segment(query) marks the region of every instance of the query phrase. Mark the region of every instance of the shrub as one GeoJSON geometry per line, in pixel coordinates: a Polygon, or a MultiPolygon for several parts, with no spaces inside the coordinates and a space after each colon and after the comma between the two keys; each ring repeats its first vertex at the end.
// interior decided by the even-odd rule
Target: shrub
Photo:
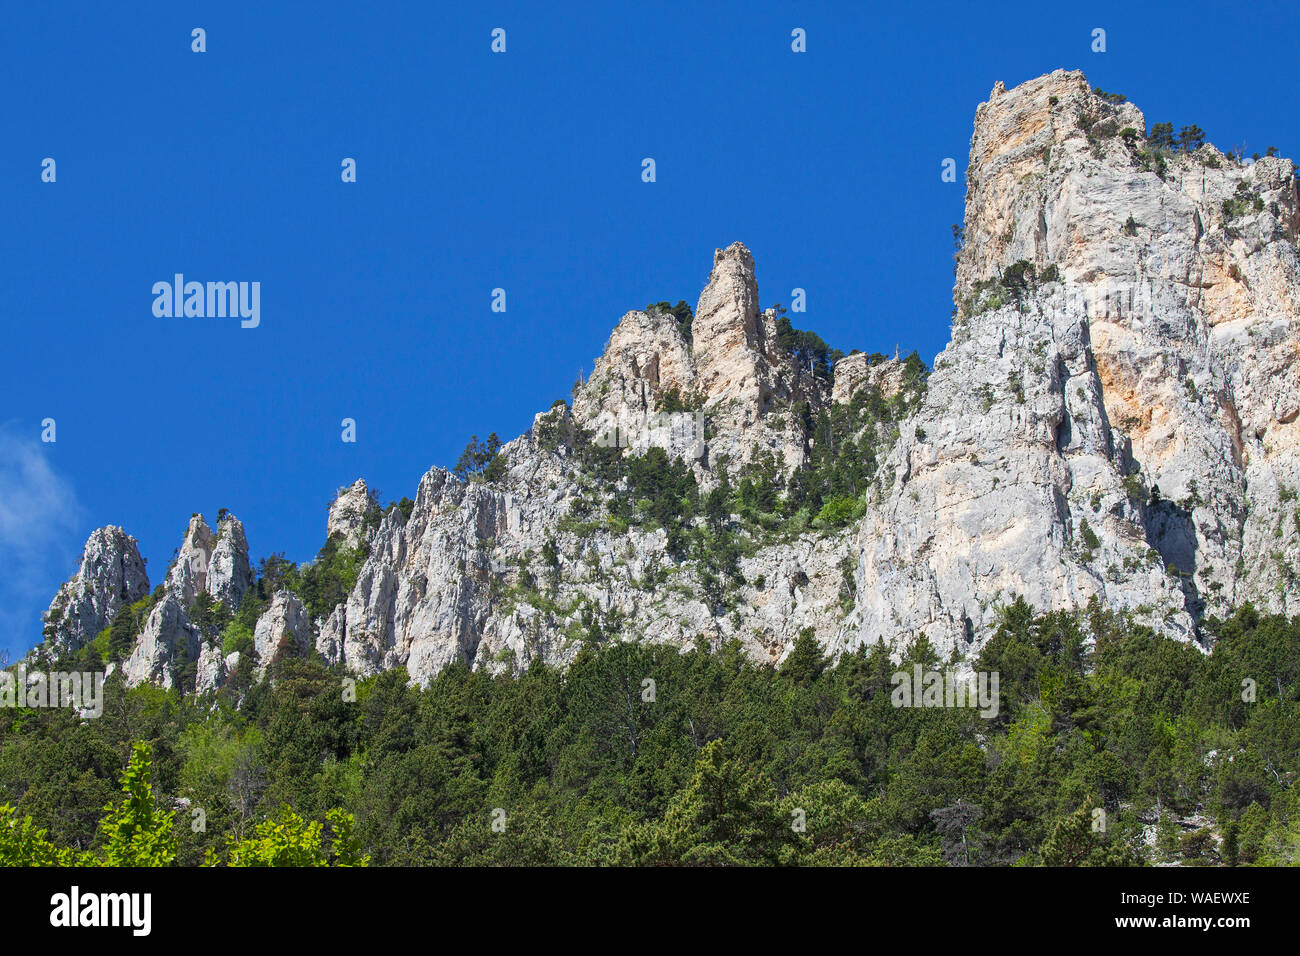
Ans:
{"type": "Polygon", "coordinates": [[[1100,546],[1100,542],[1085,516],[1082,520],[1080,526],[1080,537],[1086,553],[1089,557],[1100,546]]]}
{"type": "Polygon", "coordinates": [[[658,314],[671,315],[676,319],[678,331],[689,344],[692,340],[693,309],[685,300],[679,300],[675,306],[671,305],[666,301],[649,304],[645,310],[648,314],[658,314]]]}
{"type": "Polygon", "coordinates": [[[825,528],[837,528],[849,523],[860,514],[858,499],[843,497],[830,499],[824,504],[814,520],[815,525],[825,528]]]}
{"type": "Polygon", "coordinates": [[[1261,212],[1264,208],[1264,203],[1258,191],[1252,189],[1246,182],[1242,181],[1237,184],[1234,195],[1224,200],[1221,207],[1225,220],[1230,220],[1255,212],[1261,212]]]}

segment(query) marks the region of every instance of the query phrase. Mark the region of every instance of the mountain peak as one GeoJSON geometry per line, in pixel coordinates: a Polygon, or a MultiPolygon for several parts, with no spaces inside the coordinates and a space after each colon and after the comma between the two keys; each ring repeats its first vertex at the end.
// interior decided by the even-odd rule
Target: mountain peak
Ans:
{"type": "MultiPolygon", "coordinates": [[[[214,539],[200,515],[192,519],[180,552],[206,557],[206,578],[176,566],[126,665],[130,681],[174,682],[198,654],[198,689],[217,688],[250,654],[260,674],[275,656],[309,652],[363,675],[402,665],[422,684],[456,659],[493,671],[572,661],[582,643],[624,634],[680,646],[736,640],[755,658],[781,661],[804,632],[834,653],[883,639],[897,652],[924,637],[942,654],[969,661],[998,626],[999,609],[1021,598],[1038,611],[1102,606],[1182,641],[1204,639],[1200,622],[1249,600],[1264,609],[1300,614],[1300,509],[1299,254],[1300,208],[1291,161],[1270,156],[1252,164],[1217,151],[1195,127],[1146,129],[1143,113],[1121,96],[1090,89],[1082,72],[1057,71],[1008,90],[999,84],[976,112],[951,340],[928,377],[920,359],[839,353],[760,302],[754,254],[740,241],[717,249],[694,311],[682,299],[624,313],[574,400],[537,416],[531,431],[501,448],[506,467],[458,480],[437,467],[425,475],[410,507],[383,513],[363,479],[340,491],[328,512],[331,558],[253,583],[242,526],[224,517],[214,539]],[[243,621],[225,657],[205,589],[243,621]]],[[[74,651],[107,626],[115,609],[148,593],[141,561],[121,529],[105,529],[51,608],[51,629],[74,651]]]]}

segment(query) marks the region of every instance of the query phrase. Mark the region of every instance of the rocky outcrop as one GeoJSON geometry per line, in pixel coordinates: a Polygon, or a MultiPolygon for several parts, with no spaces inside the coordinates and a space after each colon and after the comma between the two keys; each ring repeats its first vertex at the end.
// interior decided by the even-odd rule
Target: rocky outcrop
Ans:
{"type": "Polygon", "coordinates": [[[220,521],[211,555],[207,580],[207,589],[215,599],[224,603],[233,610],[237,609],[254,581],[250,563],[248,545],[242,523],[235,516],[225,515],[220,521]]]}
{"type": "Polygon", "coordinates": [[[358,479],[353,485],[340,491],[330,508],[327,523],[327,537],[340,535],[342,547],[354,548],[363,540],[366,528],[378,519],[379,505],[369,490],[364,479],[358,479]]]}
{"type": "Polygon", "coordinates": [[[600,445],[627,448],[633,454],[642,454],[651,447],[662,447],[674,456],[697,462],[704,455],[704,431],[693,427],[696,415],[661,415],[670,395],[690,403],[697,400],[697,378],[689,344],[671,313],[632,311],[623,316],[595,364],[590,378],[574,397],[573,418],[592,431],[600,445]]]}
{"type": "Polygon", "coordinates": [[[455,659],[491,670],[523,671],[534,659],[560,665],[570,662],[586,640],[643,639],[687,648],[700,638],[713,645],[736,638],[757,658],[781,660],[804,629],[830,635],[843,612],[844,562],[851,548],[846,537],[807,535],[791,543],[766,548],[740,562],[743,581],[724,604],[712,601],[697,571],[669,552],[663,530],[566,529],[564,519],[575,501],[592,492],[564,454],[548,451],[533,433],[504,447],[512,468],[500,487],[461,482],[437,468],[423,478],[409,520],[392,510],[382,521],[350,599],[321,623],[315,647],[326,660],[365,675],[404,665],[412,678],[424,684],[455,659]],[[554,564],[542,554],[553,547],[554,564]]]}
{"type": "Polygon", "coordinates": [[[310,649],[312,634],[311,622],[303,604],[297,596],[288,590],[281,590],[276,592],[266,610],[258,617],[254,632],[254,643],[257,654],[259,677],[275,661],[284,655],[299,656],[310,649]]]}
{"type": "Polygon", "coordinates": [[[862,387],[874,387],[880,390],[883,397],[889,398],[904,391],[905,386],[904,367],[898,358],[872,361],[872,357],[866,353],[856,352],[841,359],[835,364],[831,403],[835,404],[847,402],[862,387]]]}
{"type": "Polygon", "coordinates": [[[1007,92],[999,87],[978,112],[971,149],[964,238],[954,293],[959,307],[951,344],[936,361],[926,401],[890,458],[894,487],[868,515],[859,534],[858,607],[841,637],[844,647],[880,636],[905,643],[924,633],[944,652],[978,645],[994,623],[997,604],[1019,594],[1041,609],[1082,607],[1095,595],[1104,607],[1127,610],[1172,637],[1191,638],[1201,617],[1251,599],[1264,608],[1295,613],[1300,592],[1293,570],[1300,546],[1300,519],[1295,520],[1298,268],[1296,187],[1290,160],[1241,163],[1206,145],[1192,153],[1156,154],[1139,109],[1093,94],[1081,73],[1056,72],[1007,92]]]}
{"type": "Polygon", "coordinates": [[[718,402],[732,401],[760,411],[774,390],[772,369],[769,364],[769,339],[775,340],[775,331],[760,314],[757,285],[752,254],[742,243],[736,242],[726,249],[715,251],[713,270],[696,306],[692,329],[700,388],[707,400],[718,402]]]}
{"type": "MultiPolygon", "coordinates": [[[[1174,639],[1203,642],[1202,619],[1250,600],[1271,611],[1300,612],[1300,474],[1299,201],[1291,162],[1271,157],[1249,164],[1207,146],[1175,153],[1150,140],[1138,107],[1091,91],[1082,74],[1059,71],[1008,91],[999,84],[976,115],[951,339],[925,384],[917,361],[851,354],[835,364],[833,381],[791,351],[795,334],[774,309],[761,310],[752,254],[740,242],[718,250],[692,320],[652,309],[625,313],[574,401],[538,415],[528,433],[503,447],[504,475],[462,481],[438,467],[423,476],[411,510],[380,508],[363,480],[342,491],[330,508],[326,533],[347,548],[366,544],[364,561],[346,599],[313,623],[296,595],[281,590],[255,624],[260,671],[281,655],[311,650],[359,675],[402,666],[421,684],[457,659],[486,670],[520,672],[535,660],[566,665],[583,645],[642,639],[679,647],[735,640],[757,660],[781,661],[801,634],[811,633],[836,654],[882,638],[898,650],[925,636],[941,654],[970,662],[997,625],[1001,606],[1023,597],[1038,610],[1098,608],[1121,612],[1174,639]],[[611,493],[627,490],[632,476],[597,477],[586,437],[636,456],[657,445],[688,465],[705,492],[758,458],[774,460],[778,480],[819,455],[832,418],[858,429],[838,450],[882,465],[850,490],[859,521],[835,532],[829,519],[710,515],[745,543],[722,576],[656,525],[612,508],[611,493]],[[861,403],[864,387],[875,387],[888,402],[861,403]]],[[[239,661],[196,634],[185,610],[202,588],[236,609],[253,582],[242,525],[227,518],[213,539],[198,516],[126,668],[130,680],[168,684],[194,656],[199,689],[220,688],[239,661]]],[[[73,644],[97,633],[121,602],[148,589],[121,529],[107,529],[51,607],[51,627],[73,644]]]]}
{"type": "Polygon", "coordinates": [[[168,590],[150,612],[133,651],[122,665],[123,677],[128,686],[150,683],[165,689],[172,689],[186,663],[198,664],[200,649],[199,630],[190,622],[179,590],[168,590]]]}
{"type": "Polygon", "coordinates": [[[177,595],[183,608],[188,608],[200,593],[207,590],[208,574],[213,548],[211,532],[202,514],[194,514],[191,519],[176,558],[164,581],[165,587],[177,595]]]}
{"type": "Polygon", "coordinates": [[[741,242],[715,252],[710,280],[699,299],[692,327],[693,347],[699,384],[714,435],[708,446],[710,467],[725,459],[736,466],[753,460],[755,451],[774,452],[787,474],[805,461],[805,437],[793,411],[799,403],[806,402],[814,411],[828,404],[829,388],[807,369],[799,368],[778,343],[777,314],[773,308],[760,313],[753,257],[741,242]]]}
{"type": "Polygon", "coordinates": [[[109,625],[119,608],[134,603],[149,594],[149,584],[144,562],[139,553],[137,541],[119,527],[110,525],[93,531],[85,544],[76,575],[60,587],[45,615],[46,651],[53,655],[76,651],[95,638],[99,632],[109,625]]]}
{"type": "Polygon", "coordinates": [[[961,336],[936,361],[923,405],[907,424],[885,467],[891,487],[874,501],[858,533],[857,606],[846,630],[847,647],[882,638],[901,646],[925,635],[942,655],[973,652],[996,625],[1000,606],[1022,597],[1039,610],[1085,607],[1095,595],[1107,609],[1126,610],[1167,633],[1189,638],[1194,627],[1182,588],[1170,578],[1147,540],[1145,507],[1127,488],[1125,478],[1134,468],[1125,438],[1111,429],[1101,397],[1101,383],[1089,356],[1087,319],[1064,306],[1060,289],[1018,307],[1011,306],[972,317],[961,336]]]}
{"type": "Polygon", "coordinates": [[[123,662],[122,673],[128,687],[147,682],[170,689],[183,673],[188,686],[190,666],[194,667],[194,687],[199,693],[221,687],[227,677],[227,666],[215,633],[204,634],[193,622],[190,615],[200,594],[209,593],[214,600],[224,603],[232,612],[238,609],[253,580],[243,526],[236,517],[223,513],[215,537],[201,514],[193,515],[175,560],[164,581],[161,595],[150,611],[130,658],[123,662]]]}
{"type": "MultiPolygon", "coordinates": [[[[231,667],[218,644],[213,641],[201,641],[200,651],[195,674],[195,693],[200,694],[212,692],[221,688],[228,678],[231,667]]],[[[238,654],[231,655],[237,662],[238,654]]]]}
{"type": "Polygon", "coordinates": [[[697,464],[697,478],[708,487],[714,481],[719,461],[727,460],[732,470],[753,460],[755,453],[773,453],[787,474],[803,462],[807,444],[793,410],[804,401],[815,411],[830,402],[829,385],[809,370],[797,366],[778,340],[778,318],[774,308],[760,312],[753,256],[741,242],[715,251],[713,271],[695,310],[688,340],[671,314],[630,312],[620,321],[590,377],[574,396],[574,422],[596,434],[599,442],[640,454],[653,445],[665,448],[672,455],[697,464]]]}

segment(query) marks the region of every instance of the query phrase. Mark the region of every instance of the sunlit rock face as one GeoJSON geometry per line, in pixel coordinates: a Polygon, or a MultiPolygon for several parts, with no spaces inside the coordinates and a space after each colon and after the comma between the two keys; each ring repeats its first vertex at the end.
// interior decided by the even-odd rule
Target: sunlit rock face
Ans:
{"type": "Polygon", "coordinates": [[[149,593],[149,584],[144,562],[139,553],[137,541],[119,527],[110,525],[95,530],[87,539],[76,575],[62,585],[45,615],[48,650],[52,655],[76,651],[91,641],[107,626],[120,608],[138,601],[149,593]]]}
{"type": "Polygon", "coordinates": [[[1082,74],[1059,71],[1006,92],[999,86],[978,110],[970,157],[964,236],[954,295],[959,308],[950,345],[936,361],[926,401],[894,451],[894,489],[866,519],[859,534],[858,607],[839,638],[841,647],[865,640],[932,638],[942,651],[978,645],[989,635],[998,604],[1020,594],[1040,609],[1084,607],[1095,595],[1105,607],[1127,609],[1170,637],[1195,638],[1197,620],[1249,600],[1269,610],[1297,613],[1300,588],[1293,571],[1300,542],[1297,461],[1297,197],[1293,163],[1276,157],[1245,164],[1208,147],[1155,159],[1140,110],[1093,94],[1082,74]],[[1016,300],[997,308],[998,281],[1024,261],[1036,277],[1016,300]]]}
{"type": "MultiPolygon", "coordinates": [[[[1300,520],[1297,236],[1300,218],[1293,164],[1279,157],[1244,163],[1207,145],[1181,152],[1158,151],[1138,107],[1092,91],[1082,74],[1059,71],[1007,91],[999,82],[975,116],[951,342],[937,358],[920,402],[915,363],[855,353],[838,360],[832,381],[797,362],[783,339],[778,310],[761,308],[754,256],[739,242],[716,250],[693,316],[635,310],[622,316],[571,407],[560,401],[503,450],[504,473],[466,481],[438,467],[423,475],[411,507],[381,509],[363,479],[341,490],[329,511],[325,532],[360,568],[346,598],[313,620],[302,593],[264,594],[251,651],[259,674],[284,655],[313,653],[358,675],[402,667],[421,684],[457,660],[488,671],[520,673],[536,660],[565,666],[587,641],[644,640],[681,648],[735,641],[756,660],[780,662],[801,634],[812,633],[833,655],[881,639],[899,651],[924,636],[941,655],[970,662],[996,627],[1001,607],[1021,597],[1038,610],[1098,608],[1122,612],[1174,639],[1203,643],[1202,620],[1252,600],[1260,609],[1300,614],[1300,520]],[[607,482],[583,465],[582,435],[632,457],[660,447],[708,490],[759,457],[788,478],[817,448],[801,417],[843,411],[870,386],[910,416],[877,420],[881,466],[865,492],[865,516],[846,527],[751,540],[724,589],[652,523],[628,523],[609,512],[607,482]]],[[[193,661],[199,691],[218,689],[241,662],[190,620],[203,592],[234,611],[246,600],[253,581],[243,526],[227,515],[213,534],[196,515],[124,669],[129,682],[172,686],[193,661]]],[[[149,594],[135,540],[111,526],[90,536],[78,574],[61,588],[47,616],[48,649],[77,650],[109,624],[116,610],[149,594]]]]}

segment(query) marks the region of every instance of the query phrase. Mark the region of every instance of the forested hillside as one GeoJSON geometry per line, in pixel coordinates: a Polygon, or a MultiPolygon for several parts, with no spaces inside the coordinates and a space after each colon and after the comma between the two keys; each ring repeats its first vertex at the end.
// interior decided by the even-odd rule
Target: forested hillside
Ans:
{"type": "MultiPolygon", "coordinates": [[[[1001,624],[973,666],[1001,673],[999,714],[991,721],[968,709],[895,707],[891,700],[893,665],[879,648],[859,650],[831,668],[808,636],[778,669],[751,661],[735,645],[689,651],[641,644],[588,641],[567,672],[538,663],[519,678],[450,666],[422,690],[398,669],[352,684],[344,671],[304,659],[283,657],[236,708],[233,687],[208,700],[110,680],[103,717],[81,721],[70,709],[0,711],[0,786],[8,826],[0,827],[0,862],[214,863],[563,864],[1283,864],[1300,860],[1300,804],[1294,784],[1300,752],[1300,623],[1243,609],[1226,622],[1208,622],[1217,640],[1211,656],[1105,613],[1036,616],[1019,601],[1001,611],[1001,624]],[[154,790],[134,803],[118,792],[134,744],[140,744],[126,789],[139,795],[142,775],[154,790]],[[121,836],[124,803],[139,811],[132,843],[121,836]],[[1093,649],[1084,640],[1085,627],[1099,635],[1093,649]]],[[[941,666],[923,641],[902,662],[941,666]]]]}

